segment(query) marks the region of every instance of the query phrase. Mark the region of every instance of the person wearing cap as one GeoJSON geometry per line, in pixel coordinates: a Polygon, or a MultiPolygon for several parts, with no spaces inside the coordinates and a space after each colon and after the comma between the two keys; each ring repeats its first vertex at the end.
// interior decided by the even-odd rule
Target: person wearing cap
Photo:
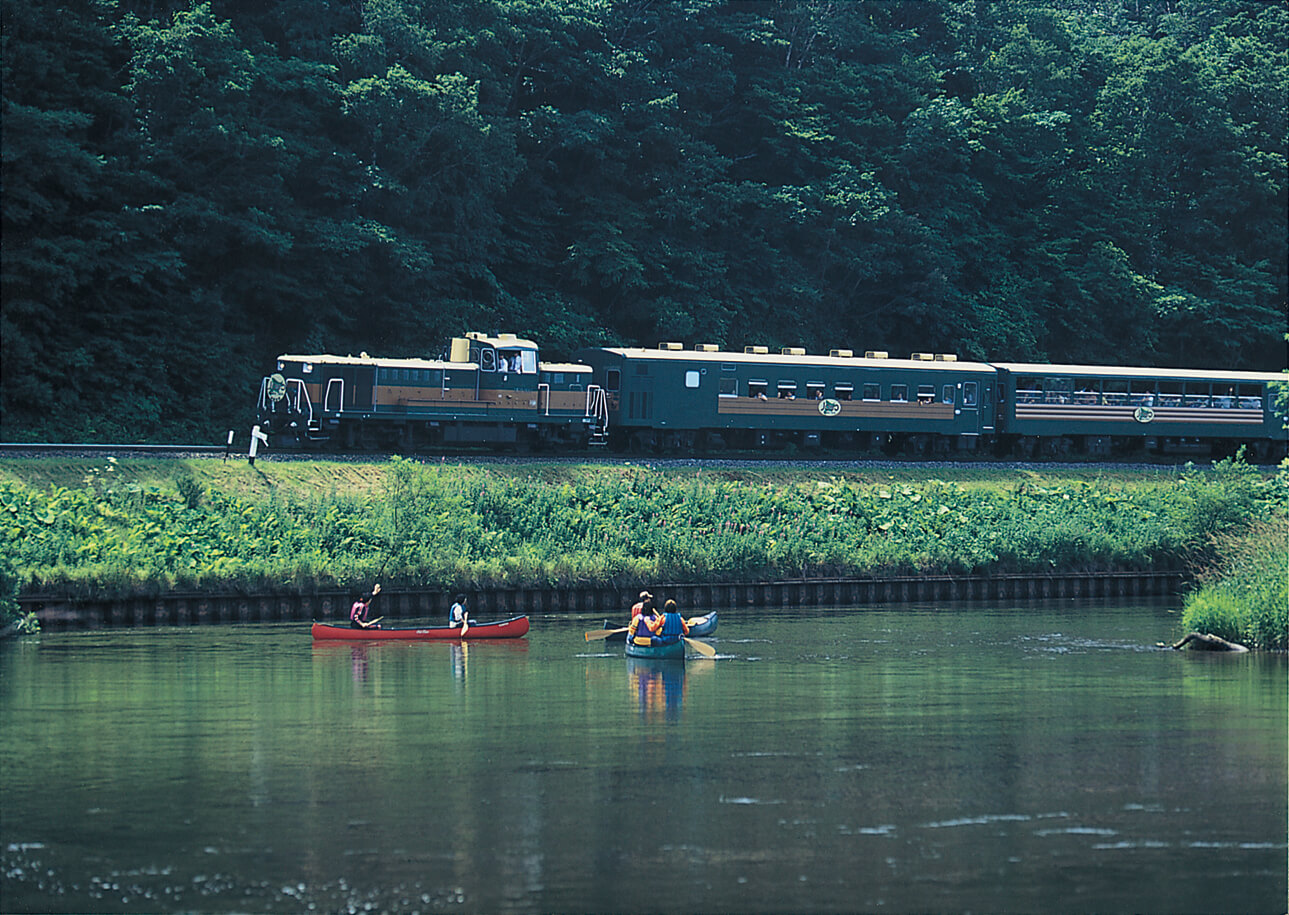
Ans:
{"type": "Polygon", "coordinates": [[[652,605],[652,594],[646,590],[639,593],[638,601],[631,607],[631,619],[634,621],[644,610],[646,603],[652,605]]]}
{"type": "Polygon", "coordinates": [[[650,644],[652,640],[652,628],[658,616],[652,597],[648,592],[642,592],[642,600],[632,608],[632,617],[628,627],[627,640],[635,640],[637,644],[650,644]]]}
{"type": "Polygon", "coordinates": [[[351,627],[357,629],[380,628],[377,621],[368,621],[368,614],[371,604],[381,591],[381,586],[377,582],[370,593],[365,593],[356,600],[351,607],[350,615],[351,627]]]}
{"type": "Polygon", "coordinates": [[[656,616],[651,620],[646,620],[646,624],[652,636],[652,643],[657,644],[670,644],[678,641],[689,633],[689,626],[687,622],[679,613],[675,601],[670,599],[665,602],[663,612],[660,616],[656,616]]]}

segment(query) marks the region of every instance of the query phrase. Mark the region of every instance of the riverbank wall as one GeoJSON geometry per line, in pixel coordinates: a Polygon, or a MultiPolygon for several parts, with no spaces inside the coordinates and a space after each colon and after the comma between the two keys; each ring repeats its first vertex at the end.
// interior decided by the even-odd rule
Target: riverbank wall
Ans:
{"type": "MultiPolygon", "coordinates": [[[[646,584],[658,601],[674,599],[686,614],[748,607],[859,607],[878,604],[968,601],[1023,602],[1054,599],[1163,597],[1179,593],[1185,582],[1179,571],[979,576],[919,576],[880,578],[811,579],[742,583],[700,583],[646,584]]],[[[104,599],[50,595],[19,596],[21,611],[35,613],[43,630],[184,626],[345,619],[355,593],[331,591],[301,594],[172,593],[104,599]]],[[[522,614],[596,614],[612,620],[624,616],[643,585],[591,585],[553,589],[513,588],[466,590],[472,617],[487,620],[522,614]]],[[[389,621],[445,618],[455,593],[431,590],[396,590],[383,590],[373,612],[389,621]]]]}

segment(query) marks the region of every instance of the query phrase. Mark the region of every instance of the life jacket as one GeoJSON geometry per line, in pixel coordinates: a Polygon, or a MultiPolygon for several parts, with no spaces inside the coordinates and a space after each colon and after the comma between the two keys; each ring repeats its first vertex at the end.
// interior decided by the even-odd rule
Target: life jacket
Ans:
{"type": "Polygon", "coordinates": [[[655,642],[666,644],[677,642],[686,631],[684,620],[678,613],[665,613],[662,618],[662,624],[660,628],[655,634],[655,642]]]}

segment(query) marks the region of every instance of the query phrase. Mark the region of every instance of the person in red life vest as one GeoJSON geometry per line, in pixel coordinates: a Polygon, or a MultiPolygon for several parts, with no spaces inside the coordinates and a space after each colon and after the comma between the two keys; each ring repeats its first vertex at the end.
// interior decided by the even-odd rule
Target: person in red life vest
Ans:
{"type": "Polygon", "coordinates": [[[675,601],[668,599],[664,605],[664,610],[661,616],[656,616],[650,621],[646,621],[652,636],[652,644],[673,644],[689,633],[689,624],[678,612],[675,601]]]}
{"type": "MultiPolygon", "coordinates": [[[[636,644],[646,645],[652,643],[652,634],[651,630],[654,622],[658,617],[651,596],[647,596],[633,608],[633,615],[628,627],[627,640],[634,640],[636,644]],[[638,613],[636,607],[641,607],[638,613]]],[[[647,591],[641,593],[647,595],[647,591]]]]}
{"type": "Polygon", "coordinates": [[[378,624],[379,619],[368,621],[368,613],[372,603],[382,590],[378,582],[369,593],[365,593],[352,604],[350,613],[351,627],[357,629],[380,628],[378,624]]]}

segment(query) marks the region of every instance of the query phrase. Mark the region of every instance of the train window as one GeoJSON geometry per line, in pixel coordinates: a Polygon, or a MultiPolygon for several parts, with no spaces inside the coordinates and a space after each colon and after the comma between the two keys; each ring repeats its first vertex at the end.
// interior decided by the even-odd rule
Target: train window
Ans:
{"type": "Polygon", "coordinates": [[[834,387],[835,396],[837,400],[844,401],[849,401],[853,399],[853,385],[849,383],[837,383],[834,387]]]}
{"type": "Polygon", "coordinates": [[[1162,381],[1159,384],[1159,404],[1162,406],[1181,406],[1183,395],[1183,384],[1180,382],[1162,381]]]}
{"type": "Polygon", "coordinates": [[[891,386],[890,400],[893,402],[907,402],[908,398],[907,385],[901,384],[896,384],[891,386]]]}
{"type": "Polygon", "coordinates": [[[1184,400],[1184,405],[1190,407],[1207,407],[1211,404],[1209,398],[1210,392],[1210,385],[1206,382],[1187,382],[1185,387],[1184,400]]]}
{"type": "Polygon", "coordinates": [[[1141,406],[1154,406],[1156,398],[1156,382],[1152,379],[1139,379],[1131,382],[1131,391],[1130,400],[1131,404],[1141,406]]]}
{"type": "Polygon", "coordinates": [[[491,348],[481,348],[478,355],[478,361],[481,370],[487,372],[493,372],[497,370],[497,354],[495,350],[491,348]]]}
{"type": "Polygon", "coordinates": [[[700,380],[698,371],[694,370],[690,370],[685,372],[685,388],[698,388],[700,380]]]}
{"type": "Polygon", "coordinates": [[[1043,392],[1042,380],[1034,376],[1018,376],[1016,384],[1016,397],[1017,403],[1025,404],[1042,402],[1043,392]]]}
{"type": "Polygon", "coordinates": [[[1118,406],[1126,405],[1129,400],[1129,383],[1124,380],[1104,380],[1103,385],[1103,401],[1105,405],[1118,406]]]}
{"type": "Polygon", "coordinates": [[[806,394],[808,399],[817,400],[823,400],[825,385],[821,382],[808,382],[806,385],[806,394]]]}
{"type": "Polygon", "coordinates": [[[726,397],[737,397],[737,379],[733,377],[721,377],[720,384],[719,396],[726,397]]]}
{"type": "Polygon", "coordinates": [[[920,404],[929,404],[934,403],[935,397],[935,390],[933,385],[919,385],[917,392],[917,399],[920,404]]]}
{"type": "Polygon", "coordinates": [[[620,378],[621,374],[619,369],[608,369],[605,374],[605,387],[607,391],[616,392],[620,390],[620,378]]]}
{"type": "Polygon", "coordinates": [[[955,393],[955,389],[953,385],[947,384],[942,387],[942,402],[946,404],[953,404],[955,401],[954,397],[955,393]]]}
{"type": "Polygon", "coordinates": [[[1044,399],[1046,403],[1059,403],[1063,404],[1071,402],[1073,386],[1071,378],[1049,377],[1044,379],[1045,394],[1044,399]]]}
{"type": "Polygon", "coordinates": [[[872,383],[864,383],[862,390],[862,400],[867,401],[880,401],[880,385],[872,383]]]}
{"type": "Polygon", "coordinates": [[[777,396],[781,399],[796,399],[797,386],[796,382],[790,382],[780,381],[777,386],[777,396]]]}
{"type": "Polygon", "coordinates": [[[752,398],[766,399],[767,395],[768,383],[763,380],[750,380],[748,383],[748,396],[752,398]]]}
{"type": "Polygon", "coordinates": [[[1076,382],[1072,401],[1077,404],[1095,405],[1099,402],[1100,394],[1100,381],[1095,379],[1081,379],[1076,382]]]}
{"type": "Polygon", "coordinates": [[[537,350],[522,350],[518,352],[519,358],[519,364],[516,370],[523,374],[535,374],[537,371],[537,350]]]}
{"type": "Polygon", "coordinates": [[[1241,384],[1238,388],[1238,404],[1241,408],[1248,409],[1260,409],[1262,402],[1262,386],[1255,384],[1241,384]]]}
{"type": "Polygon", "coordinates": [[[963,394],[962,403],[963,407],[977,407],[978,387],[977,382],[966,382],[963,386],[963,394]]]}

